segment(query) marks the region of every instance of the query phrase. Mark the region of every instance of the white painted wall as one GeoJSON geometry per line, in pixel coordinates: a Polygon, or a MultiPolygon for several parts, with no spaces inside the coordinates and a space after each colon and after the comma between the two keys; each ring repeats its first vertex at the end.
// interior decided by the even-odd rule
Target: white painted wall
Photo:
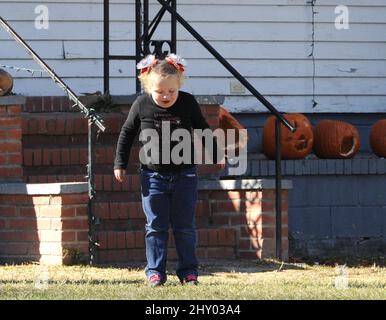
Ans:
{"type": "MultiPolygon", "coordinates": [[[[311,56],[312,22],[312,9],[308,0],[178,0],[178,12],[221,53],[280,111],[295,112],[386,112],[386,0],[317,0],[315,4],[315,90],[317,106],[312,108],[313,88],[313,62],[311,56]],[[336,30],[334,23],[336,17],[335,8],[339,5],[348,5],[350,26],[349,30],[336,30]]],[[[103,0],[33,0],[11,1],[0,0],[0,13],[31,46],[68,84],[77,93],[103,91],[103,0]],[[36,5],[49,7],[49,30],[37,30],[34,26],[36,5]]],[[[243,94],[231,94],[232,77],[183,27],[178,27],[178,51],[189,63],[184,90],[201,95],[226,95],[225,105],[229,111],[258,112],[267,110],[247,92],[243,94]]],[[[110,0],[111,22],[111,54],[134,54],[135,43],[134,0],[110,0]]],[[[64,95],[48,77],[8,70],[15,78],[14,92],[27,95],[64,95]]],[[[40,69],[38,65],[28,56],[20,45],[11,39],[5,31],[0,30],[0,64],[40,69]]],[[[129,95],[135,92],[134,63],[126,61],[111,61],[111,94],[129,95]]],[[[169,23],[161,24],[155,38],[169,38],[169,23]]],[[[151,18],[160,7],[156,0],[151,0],[151,18]]]]}

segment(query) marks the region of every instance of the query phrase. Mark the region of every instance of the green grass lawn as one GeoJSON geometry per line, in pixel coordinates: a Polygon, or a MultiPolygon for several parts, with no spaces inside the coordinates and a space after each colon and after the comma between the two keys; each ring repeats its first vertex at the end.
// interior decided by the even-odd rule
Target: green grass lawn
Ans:
{"type": "Polygon", "coordinates": [[[151,288],[146,284],[143,267],[105,267],[73,266],[45,267],[33,264],[9,266],[0,266],[0,300],[11,299],[134,299],[140,300],[157,299],[183,300],[206,299],[214,300],[245,299],[251,300],[264,299],[377,299],[386,300],[386,268],[376,265],[364,267],[347,267],[343,270],[348,275],[338,276],[339,269],[333,266],[281,263],[273,261],[254,262],[248,261],[206,261],[201,264],[199,282],[199,286],[182,286],[173,272],[173,264],[168,265],[169,274],[167,283],[163,287],[151,288]]]}

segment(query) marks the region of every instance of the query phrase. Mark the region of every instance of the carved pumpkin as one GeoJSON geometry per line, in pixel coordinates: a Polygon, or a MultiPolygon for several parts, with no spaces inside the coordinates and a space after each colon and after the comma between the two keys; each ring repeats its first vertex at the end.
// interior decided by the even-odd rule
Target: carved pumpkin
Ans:
{"type": "Polygon", "coordinates": [[[1,69],[0,70],[0,96],[6,95],[6,94],[10,93],[13,87],[13,79],[11,75],[7,72],[1,69]]]}
{"type": "Polygon", "coordinates": [[[235,155],[238,155],[239,149],[243,149],[247,143],[247,136],[244,131],[240,131],[240,129],[245,129],[245,127],[240,124],[224,107],[220,106],[219,109],[219,127],[225,131],[225,141],[226,151],[235,150],[235,155]],[[235,144],[228,144],[227,137],[227,129],[235,129],[235,144]]]}
{"type": "MultiPolygon", "coordinates": [[[[313,144],[313,133],[312,126],[307,117],[302,114],[295,113],[291,114],[285,114],[284,116],[297,130],[293,133],[281,124],[281,159],[300,159],[306,157],[311,152],[313,144]]],[[[275,153],[276,149],[275,140],[275,126],[276,116],[270,116],[265,123],[263,131],[263,153],[270,159],[275,159],[275,153]]]]}
{"type": "Polygon", "coordinates": [[[377,156],[382,157],[386,157],[386,119],[384,119],[376,122],[372,127],[370,133],[370,144],[373,151],[377,156]]]}
{"type": "Polygon", "coordinates": [[[320,158],[341,159],[346,159],[351,158],[360,150],[360,137],[356,128],[352,125],[346,122],[330,120],[321,120],[314,130],[314,145],[313,149],[315,154],[320,158]]]}

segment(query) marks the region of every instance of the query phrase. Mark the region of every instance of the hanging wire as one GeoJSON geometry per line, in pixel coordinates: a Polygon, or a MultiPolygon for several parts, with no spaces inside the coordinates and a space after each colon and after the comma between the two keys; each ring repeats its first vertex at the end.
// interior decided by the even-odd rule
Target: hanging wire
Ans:
{"type": "Polygon", "coordinates": [[[44,72],[45,74],[46,72],[45,70],[41,70],[26,68],[22,67],[12,66],[0,64],[0,67],[15,70],[17,72],[21,71],[25,71],[31,73],[32,75],[32,76],[36,73],[40,73],[41,78],[42,77],[44,72]]]}
{"type": "Polygon", "coordinates": [[[312,58],[313,71],[312,80],[312,88],[313,86],[312,93],[312,108],[314,108],[319,104],[316,101],[315,86],[316,88],[316,62],[314,54],[315,44],[315,16],[318,12],[315,11],[315,4],[316,0],[311,0],[307,2],[307,3],[311,5],[312,13],[312,37],[311,48],[311,52],[308,56],[312,58]]]}

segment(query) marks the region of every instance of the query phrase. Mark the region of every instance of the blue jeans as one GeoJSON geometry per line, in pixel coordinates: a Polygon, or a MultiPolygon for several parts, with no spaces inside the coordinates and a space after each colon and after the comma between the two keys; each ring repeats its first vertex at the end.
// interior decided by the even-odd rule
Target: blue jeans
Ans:
{"type": "Polygon", "coordinates": [[[164,173],[153,171],[146,169],[141,169],[141,182],[142,204],[147,220],[146,227],[146,236],[145,240],[146,246],[147,265],[145,271],[148,278],[154,274],[160,274],[162,282],[166,281],[166,268],[169,226],[170,224],[173,231],[178,259],[176,274],[181,279],[191,274],[197,275],[198,262],[196,256],[196,244],[195,209],[197,197],[197,183],[198,179],[195,165],[194,167],[171,173],[164,173]]]}

